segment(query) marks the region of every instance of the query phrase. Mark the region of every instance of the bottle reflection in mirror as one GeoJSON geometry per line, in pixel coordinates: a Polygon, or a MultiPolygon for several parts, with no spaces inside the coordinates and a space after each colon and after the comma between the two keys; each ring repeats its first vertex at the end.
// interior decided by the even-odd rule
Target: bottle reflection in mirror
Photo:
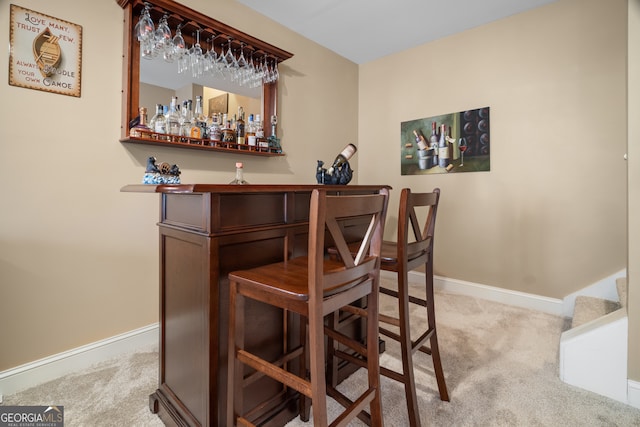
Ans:
{"type": "MultiPolygon", "coordinates": [[[[234,49],[233,39],[228,36],[226,45],[222,44],[219,55],[215,50],[215,38],[219,36],[214,33],[209,37],[210,43],[209,48],[205,53],[200,44],[200,33],[204,30],[198,29],[194,35],[195,42],[188,50],[181,30],[182,24],[178,25],[173,38],[168,22],[168,15],[163,15],[156,28],[150,15],[151,4],[146,3],[134,30],[136,37],[140,44],[140,51],[142,58],[150,60],[161,57],[168,63],[177,62],[177,73],[183,73],[190,71],[194,78],[210,75],[231,80],[241,86],[256,88],[264,84],[273,83],[279,80],[278,58],[265,54],[260,57],[254,55],[255,49],[243,42],[235,43],[241,47],[234,49]]],[[[206,31],[210,34],[211,30],[206,31]]]]}

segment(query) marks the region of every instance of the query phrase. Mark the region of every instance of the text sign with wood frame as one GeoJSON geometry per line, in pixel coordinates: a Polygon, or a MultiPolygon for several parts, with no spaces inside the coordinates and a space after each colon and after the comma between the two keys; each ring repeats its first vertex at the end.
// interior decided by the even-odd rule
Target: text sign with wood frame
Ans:
{"type": "Polygon", "coordinates": [[[82,42],[82,27],[69,22],[11,4],[9,80],[10,85],[50,92],[71,96],[80,97],[81,91],[81,64],[82,42]]]}

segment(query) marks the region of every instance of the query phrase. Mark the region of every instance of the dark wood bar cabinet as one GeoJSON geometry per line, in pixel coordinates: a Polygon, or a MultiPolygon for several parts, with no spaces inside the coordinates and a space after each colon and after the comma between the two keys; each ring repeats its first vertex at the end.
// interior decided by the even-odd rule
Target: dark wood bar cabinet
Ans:
{"type": "MultiPolygon", "coordinates": [[[[169,426],[225,426],[228,310],[228,272],[280,261],[287,256],[306,254],[310,193],[317,185],[232,185],[182,184],[178,185],[129,185],[122,188],[122,192],[160,193],[159,249],[160,255],[160,365],[158,390],[150,396],[150,409],[169,426]]],[[[281,310],[247,301],[247,346],[257,350],[263,357],[275,359],[288,347],[299,344],[299,320],[288,315],[281,310]]],[[[255,381],[245,391],[245,408],[259,407],[257,418],[262,425],[281,426],[297,415],[295,395],[267,377],[255,381]]],[[[337,194],[374,193],[387,186],[320,186],[337,194]]],[[[357,233],[359,224],[347,224],[357,233]]]]}

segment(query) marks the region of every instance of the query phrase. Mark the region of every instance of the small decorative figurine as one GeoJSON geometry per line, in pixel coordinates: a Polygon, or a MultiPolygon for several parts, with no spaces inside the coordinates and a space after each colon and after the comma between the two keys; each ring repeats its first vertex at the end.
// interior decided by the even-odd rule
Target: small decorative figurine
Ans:
{"type": "Polygon", "coordinates": [[[280,143],[280,139],[276,135],[276,127],[278,120],[277,115],[272,115],[270,119],[271,123],[271,135],[267,138],[268,142],[269,151],[277,153],[282,153],[282,149],[280,143]]]}
{"type": "Polygon", "coordinates": [[[176,164],[172,165],[166,162],[156,163],[157,159],[154,157],[149,157],[147,160],[147,164],[143,180],[143,184],[180,184],[180,176],[181,172],[176,164]]]}
{"type": "Polygon", "coordinates": [[[280,139],[272,135],[268,137],[268,145],[271,152],[280,153],[282,153],[282,149],[280,143],[280,139]]]}
{"type": "Polygon", "coordinates": [[[347,185],[352,179],[353,172],[348,161],[346,161],[339,167],[334,169],[332,174],[328,173],[327,169],[323,167],[324,162],[320,160],[317,161],[316,179],[318,184],[335,185],[347,185]]]}
{"type": "Polygon", "coordinates": [[[323,168],[324,162],[318,160],[316,175],[317,182],[320,184],[345,185],[351,181],[353,172],[348,162],[358,149],[355,145],[350,143],[337,155],[332,165],[328,170],[323,168]]]}

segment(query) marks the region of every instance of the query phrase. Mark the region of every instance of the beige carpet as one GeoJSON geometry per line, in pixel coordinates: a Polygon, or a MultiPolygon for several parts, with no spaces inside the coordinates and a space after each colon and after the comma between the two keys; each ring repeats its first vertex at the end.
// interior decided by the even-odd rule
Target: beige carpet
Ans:
{"type": "MultiPolygon", "coordinates": [[[[420,410],[424,426],[640,426],[640,410],[601,396],[562,383],[558,378],[558,350],[560,334],[567,323],[565,319],[533,311],[453,294],[437,293],[436,300],[440,345],[451,402],[439,401],[430,358],[422,354],[416,354],[419,398],[422,402],[420,410]]],[[[64,405],[66,426],[159,426],[163,424],[148,411],[148,396],[157,387],[158,357],[154,351],[132,354],[75,374],[5,398],[3,405],[64,405]]],[[[403,427],[408,425],[403,391],[399,384],[383,377],[382,391],[386,426],[403,427]]],[[[389,346],[381,359],[383,364],[390,367],[397,365],[397,349],[389,346]]],[[[358,371],[342,385],[344,389],[351,389],[364,380],[358,371]]],[[[286,427],[311,426],[313,422],[303,423],[294,418],[286,427]]],[[[380,306],[385,310],[390,308],[385,301],[380,306]]]]}

